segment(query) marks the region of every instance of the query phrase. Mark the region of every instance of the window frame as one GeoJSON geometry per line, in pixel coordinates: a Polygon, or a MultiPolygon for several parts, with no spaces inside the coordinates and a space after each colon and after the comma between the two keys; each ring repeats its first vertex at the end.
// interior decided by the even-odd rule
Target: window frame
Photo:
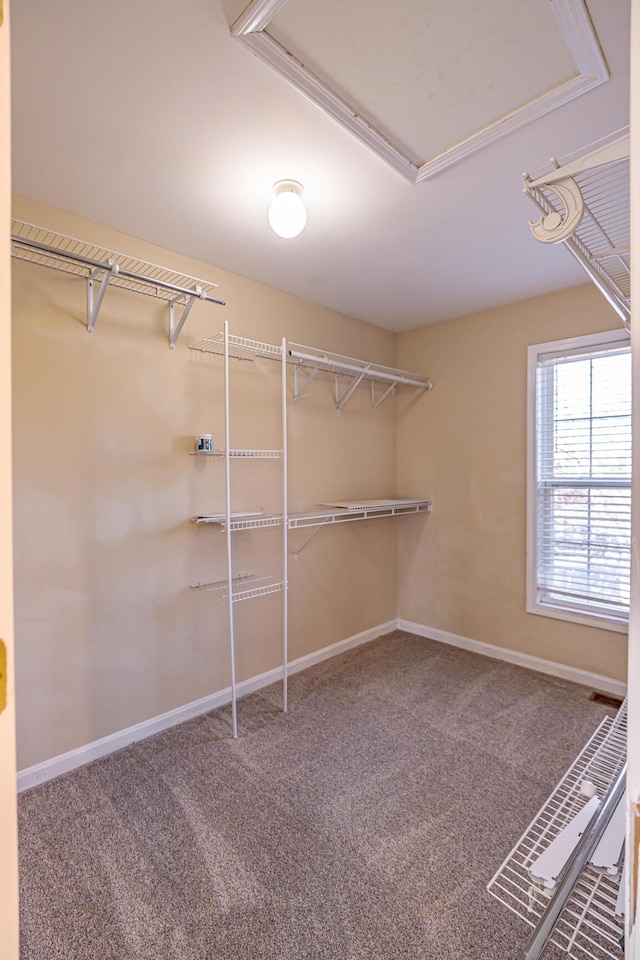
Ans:
{"type": "Polygon", "coordinates": [[[537,575],[537,515],[538,509],[537,460],[538,441],[537,434],[537,373],[539,356],[554,352],[560,354],[600,347],[631,346],[629,336],[624,327],[599,333],[530,345],[528,349],[527,400],[527,473],[526,496],[527,500],[526,563],[526,612],[621,633],[628,633],[628,618],[581,611],[540,602],[538,598],[537,575]]]}

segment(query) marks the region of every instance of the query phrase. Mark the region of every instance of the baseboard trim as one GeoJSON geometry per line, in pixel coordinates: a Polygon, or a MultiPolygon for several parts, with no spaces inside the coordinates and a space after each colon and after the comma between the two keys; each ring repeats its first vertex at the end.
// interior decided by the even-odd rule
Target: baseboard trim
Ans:
{"type": "MultiPolygon", "coordinates": [[[[289,674],[292,675],[397,629],[493,658],[594,688],[599,691],[622,697],[626,695],[626,684],[615,679],[441,630],[403,619],[389,621],[327,646],[290,662],[288,666],[289,674]]],[[[17,779],[18,792],[24,791],[164,730],[228,704],[231,698],[231,691],[229,687],[199,699],[18,772],[17,779]]],[[[238,696],[243,697],[282,679],[283,668],[279,667],[238,683],[238,696]]]]}
{"type": "Polygon", "coordinates": [[[397,622],[398,629],[473,652],[577,683],[583,685],[592,687],[598,691],[624,697],[627,691],[627,685],[622,681],[559,663],[483,642],[400,618],[397,622]]]}
{"type": "MultiPolygon", "coordinates": [[[[231,699],[231,687],[219,691],[117,732],[18,772],[17,777],[17,792],[24,791],[148,737],[229,703],[231,699]]],[[[395,619],[342,640],[290,662],[288,666],[288,674],[294,674],[332,657],[368,642],[397,628],[395,619]]],[[[237,685],[237,695],[242,697],[282,679],[283,668],[279,667],[246,680],[237,685]]]]}
{"type": "MultiPolygon", "coordinates": [[[[397,629],[398,621],[394,619],[340,641],[290,662],[288,668],[290,674],[299,672],[318,663],[377,638],[397,629]]],[[[280,667],[280,677],[282,672],[280,667]]]]}

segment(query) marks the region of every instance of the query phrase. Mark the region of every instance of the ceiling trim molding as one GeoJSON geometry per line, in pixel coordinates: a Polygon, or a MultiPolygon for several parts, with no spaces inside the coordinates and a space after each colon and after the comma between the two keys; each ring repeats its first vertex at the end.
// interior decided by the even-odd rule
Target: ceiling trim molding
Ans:
{"type": "Polygon", "coordinates": [[[418,163],[408,157],[399,144],[393,142],[268,33],[269,24],[289,0],[253,0],[231,28],[231,36],[237,39],[384,160],[414,184],[425,180],[517,129],[539,118],[608,80],[609,71],[588,13],[584,0],[549,0],[563,38],[576,65],[578,74],[436,156],[418,163]]]}

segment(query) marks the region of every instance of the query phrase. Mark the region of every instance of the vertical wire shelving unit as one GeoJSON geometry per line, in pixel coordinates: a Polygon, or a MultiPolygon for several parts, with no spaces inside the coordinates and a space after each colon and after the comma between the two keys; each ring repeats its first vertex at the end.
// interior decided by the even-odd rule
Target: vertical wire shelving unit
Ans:
{"type": "Polygon", "coordinates": [[[428,391],[433,387],[428,377],[290,342],[283,337],[280,346],[231,335],[226,321],[223,333],[191,345],[190,349],[221,356],[224,360],[225,449],[195,451],[195,455],[225,457],[225,513],[199,516],[192,519],[199,524],[217,524],[225,531],[228,574],[223,581],[194,584],[215,592],[230,604],[228,612],[231,666],[231,694],[234,738],[237,734],[235,641],[236,629],[233,604],[281,590],[283,594],[283,712],[288,711],[288,574],[289,530],[313,529],[294,555],[296,559],[321,529],[334,525],[350,522],[428,513],[432,502],[423,498],[385,497],[378,499],[340,501],[317,506],[311,511],[291,513],[288,508],[287,383],[287,365],[293,366],[293,400],[300,399],[319,372],[327,373],[335,378],[335,411],[340,414],[360,383],[368,383],[371,391],[371,409],[375,411],[399,386],[428,391]],[[280,450],[232,449],[230,382],[230,361],[253,361],[258,358],[281,362],[282,446],[280,450]],[[251,458],[282,459],[282,513],[270,514],[260,511],[239,513],[232,510],[232,460],[251,458]],[[282,579],[278,581],[248,573],[234,575],[232,534],[251,529],[276,526],[282,524],[282,579]]]}
{"type": "Polygon", "coordinates": [[[230,658],[232,723],[234,739],[238,735],[236,659],[236,630],[234,604],[282,591],[283,712],[288,712],[288,535],[287,376],[287,342],[284,337],[278,346],[229,334],[229,324],[225,320],[222,334],[191,345],[190,349],[223,357],[224,369],[224,449],[203,452],[207,455],[224,456],[225,490],[225,510],[223,514],[199,516],[193,519],[198,524],[214,524],[222,527],[225,534],[226,556],[226,580],[210,583],[199,582],[196,586],[221,594],[221,587],[227,591],[221,595],[227,603],[230,658]],[[253,362],[257,358],[281,361],[281,418],[282,446],[281,450],[232,448],[230,383],[231,379],[230,360],[253,362]],[[261,511],[239,513],[232,511],[232,460],[251,459],[280,459],[282,466],[282,512],[278,514],[266,514],[261,511]],[[233,534],[241,531],[282,525],[282,557],[281,578],[258,577],[250,573],[234,574],[233,549],[233,534]]]}

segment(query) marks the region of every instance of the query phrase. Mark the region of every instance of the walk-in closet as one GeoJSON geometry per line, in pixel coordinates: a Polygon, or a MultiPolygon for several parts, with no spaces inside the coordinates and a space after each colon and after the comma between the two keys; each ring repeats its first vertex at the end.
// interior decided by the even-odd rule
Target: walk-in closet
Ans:
{"type": "Polygon", "coordinates": [[[202,0],[135,2],[5,0],[0,2],[1,164],[6,233],[0,265],[0,723],[0,955],[3,960],[505,960],[639,960],[638,853],[640,786],[635,479],[638,364],[633,313],[637,209],[634,109],[640,82],[633,44],[640,28],[635,0],[401,0],[392,6],[375,0],[202,0]]]}

